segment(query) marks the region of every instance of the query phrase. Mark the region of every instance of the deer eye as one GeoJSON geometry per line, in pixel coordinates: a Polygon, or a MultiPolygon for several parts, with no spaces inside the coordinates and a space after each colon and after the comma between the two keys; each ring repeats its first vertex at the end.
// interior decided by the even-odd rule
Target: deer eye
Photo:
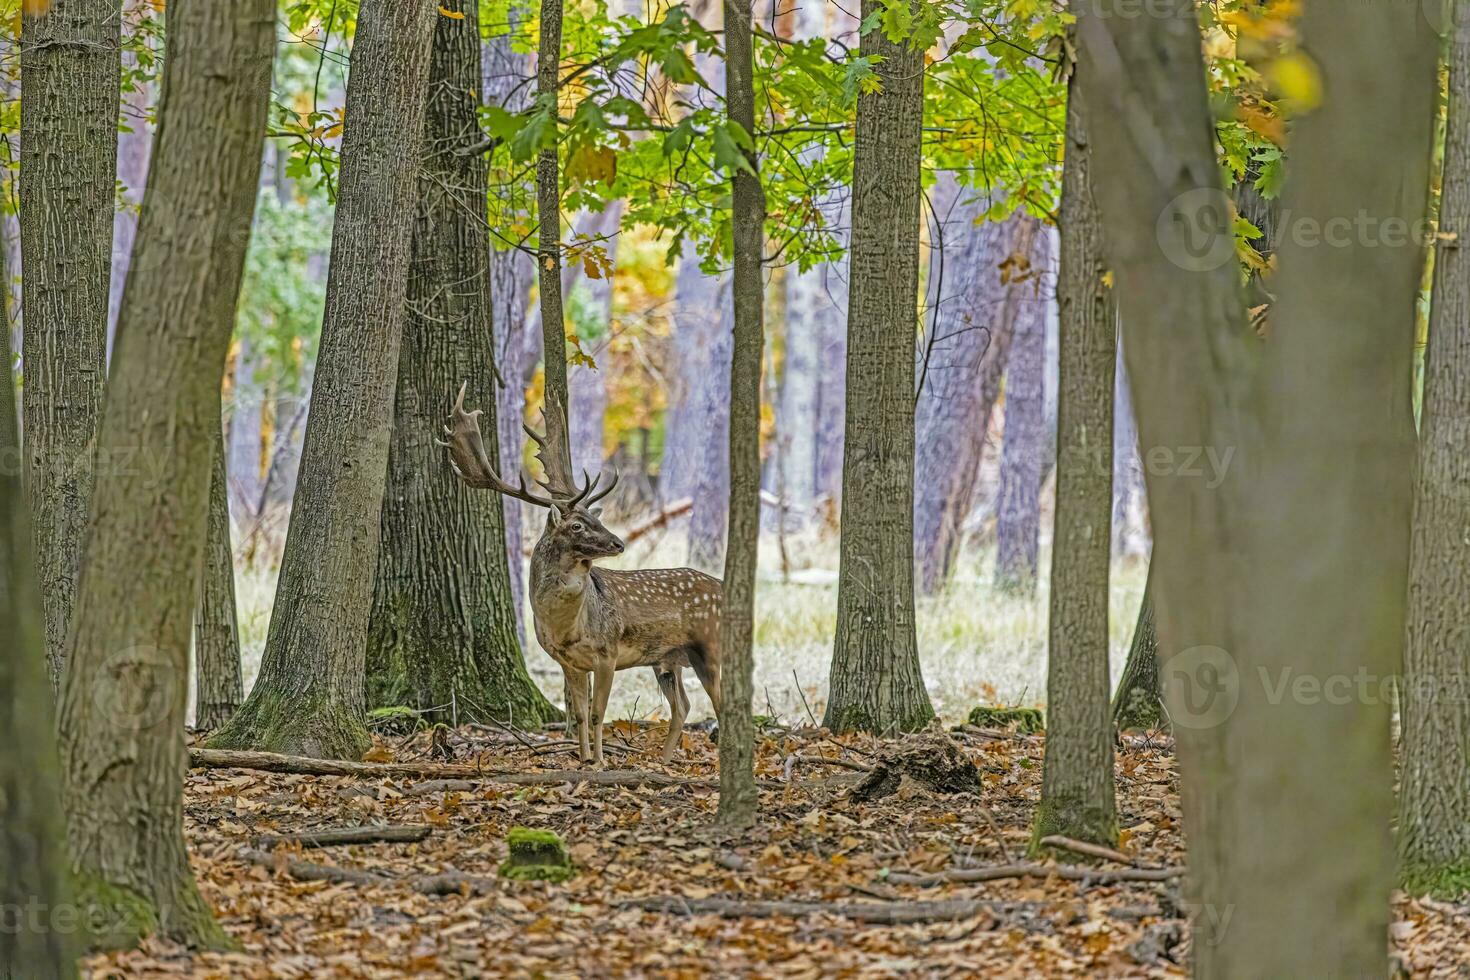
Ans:
{"type": "Polygon", "coordinates": [[[582,522],[575,522],[571,524],[570,529],[573,533],[581,533],[584,529],[582,522]]]}

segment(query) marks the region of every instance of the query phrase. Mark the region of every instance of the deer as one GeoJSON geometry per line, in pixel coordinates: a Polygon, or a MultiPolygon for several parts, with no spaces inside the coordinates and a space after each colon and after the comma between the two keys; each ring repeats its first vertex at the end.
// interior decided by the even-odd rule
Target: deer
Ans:
{"type": "Polygon", "coordinates": [[[720,705],[720,652],[718,634],[723,601],[722,581],[691,568],[617,570],[595,566],[597,561],[623,554],[625,543],[602,524],[599,504],[616,486],[617,474],[599,491],[602,475],[590,479],[584,470],[581,487],[572,486],[569,451],[523,423],[527,436],[535,443],[548,479],[536,481],[546,492],[530,490],[523,475],[514,486],[503,480],[490,462],[479,427],[480,410],[465,411],[466,385],[462,385],[445,428],[447,455],[454,474],[468,488],[490,490],[547,510],[548,519],[531,557],[529,588],[536,638],[565,674],[568,714],[575,717],[580,760],[600,767],[603,763],[603,723],[616,670],[651,666],[670,711],[670,726],[660,755],[663,764],[673,761],[690,705],[683,683],[683,669],[691,666],[719,716],[720,705]]]}

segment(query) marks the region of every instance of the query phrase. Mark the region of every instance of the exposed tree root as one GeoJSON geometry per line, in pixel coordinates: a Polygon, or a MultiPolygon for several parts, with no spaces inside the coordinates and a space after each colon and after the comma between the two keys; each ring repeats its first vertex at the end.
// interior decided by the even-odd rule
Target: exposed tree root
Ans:
{"type": "Polygon", "coordinates": [[[1078,854],[1127,865],[1133,865],[1137,863],[1134,858],[1118,850],[1098,844],[1077,840],[1061,835],[1050,835],[1038,840],[1038,846],[1069,851],[1078,854]]]}

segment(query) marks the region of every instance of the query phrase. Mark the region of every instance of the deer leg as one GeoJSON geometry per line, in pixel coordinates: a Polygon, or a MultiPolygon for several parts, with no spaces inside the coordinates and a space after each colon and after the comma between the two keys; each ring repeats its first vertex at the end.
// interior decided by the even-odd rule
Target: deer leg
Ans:
{"type": "Polygon", "coordinates": [[[718,720],[720,713],[720,672],[717,659],[709,657],[707,653],[702,651],[690,651],[690,663],[710,700],[718,720]]]}
{"type": "Polygon", "coordinates": [[[670,720],[669,729],[661,755],[661,762],[668,763],[672,761],[681,738],[684,723],[688,709],[688,700],[682,685],[682,668],[672,667],[666,670],[656,670],[656,675],[661,689],[670,707],[670,720]]]}
{"type": "Polygon", "coordinates": [[[593,730],[593,763],[599,766],[603,763],[602,743],[603,739],[603,725],[615,671],[614,661],[608,660],[597,664],[593,673],[593,701],[591,722],[593,730]]]}
{"type": "Polygon", "coordinates": [[[569,724],[575,718],[580,760],[584,762],[590,761],[588,703],[588,673],[565,669],[564,674],[569,713],[569,724]]]}

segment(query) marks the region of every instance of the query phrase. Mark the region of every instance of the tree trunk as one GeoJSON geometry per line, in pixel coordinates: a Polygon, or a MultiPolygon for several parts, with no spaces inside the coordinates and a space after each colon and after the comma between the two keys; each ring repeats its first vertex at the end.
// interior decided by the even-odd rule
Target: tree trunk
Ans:
{"type": "Polygon", "coordinates": [[[688,371],[683,372],[688,380],[698,379],[681,423],[696,437],[692,454],[694,465],[687,562],[690,567],[713,574],[723,566],[725,558],[730,482],[728,447],[732,393],[729,386],[733,347],[733,282],[723,281],[717,293],[722,305],[720,310],[698,312],[703,326],[713,326],[715,331],[702,335],[703,344],[695,359],[697,373],[691,379],[688,371]]]}
{"type": "Polygon", "coordinates": [[[1470,547],[1463,530],[1470,525],[1470,460],[1464,452],[1470,421],[1465,406],[1470,405],[1470,259],[1449,235],[1470,236],[1470,20],[1456,18],[1449,59],[1450,92],[1439,223],[1442,243],[1435,255],[1435,278],[1424,372],[1419,464],[1415,495],[1401,725],[1402,761],[1398,813],[1398,848],[1403,880],[1417,894],[1427,891],[1456,899],[1470,889],[1470,704],[1463,680],[1470,616],[1463,604],[1470,547]]]}
{"type": "Polygon", "coordinates": [[[815,487],[817,494],[835,500],[841,496],[844,453],[847,375],[847,322],[849,303],[848,276],[851,262],[845,259],[841,264],[830,264],[825,267],[822,291],[831,304],[832,312],[821,321],[821,373],[818,390],[815,487]]]}
{"type": "Polygon", "coordinates": [[[1142,462],[1138,447],[1136,424],[1134,419],[1131,394],[1127,382],[1122,350],[1120,344],[1115,375],[1114,410],[1112,547],[1114,555],[1122,555],[1137,549],[1130,542],[1130,526],[1135,501],[1142,498],[1142,462]]]}
{"type": "Polygon", "coordinates": [[[195,621],[195,669],[196,675],[195,728],[205,731],[213,731],[223,726],[231,717],[243,698],[243,690],[234,575],[234,566],[223,435],[221,431],[212,453],[204,566],[200,598],[195,621]]]}
{"type": "Polygon", "coordinates": [[[46,650],[53,686],[59,686],[95,471],[93,457],[106,381],[108,311],[121,72],[119,0],[56,0],[48,4],[23,4],[21,56],[20,209],[24,271],[24,448],[46,626],[46,650]]]}
{"type": "MultiPolygon", "coordinates": [[[[516,632],[499,494],[471,491],[454,477],[436,440],[461,382],[484,398],[485,411],[493,416],[494,366],[486,225],[479,217],[488,188],[484,156],[453,153],[458,134],[475,129],[478,111],[479,35],[477,6],[464,0],[445,0],[443,8],[461,16],[437,16],[429,77],[417,219],[414,230],[386,487],[381,516],[381,540],[367,648],[368,703],[372,706],[409,706],[450,724],[507,720],[534,729],[557,714],[528,676],[516,632]]],[[[492,458],[499,456],[493,417],[482,426],[492,458]]]]}
{"type": "Polygon", "coordinates": [[[229,495],[233,511],[243,526],[261,516],[255,512],[261,503],[264,480],[262,469],[262,413],[264,393],[255,378],[256,355],[249,342],[242,338],[237,344],[229,414],[227,467],[229,495]]]}
{"type": "Polygon", "coordinates": [[[168,56],[163,64],[161,120],[128,288],[124,296],[107,413],[99,437],[99,454],[127,449],[151,466],[103,468],[97,483],[85,559],[70,633],[59,725],[69,848],[78,889],[98,947],[126,946],[153,932],[194,947],[223,947],[230,943],[197,890],[185,849],[181,809],[189,644],[205,548],[211,463],[220,443],[220,389],[256,197],[274,44],[274,5],[266,0],[245,0],[229,5],[177,0],[168,11],[168,56]]]}
{"type": "MultiPolygon", "coordinates": [[[[152,140],[152,127],[147,121],[152,85],[138,80],[131,92],[122,93],[120,125],[117,134],[117,198],[128,206],[114,208],[108,310],[108,330],[107,351],[110,358],[137,229],[137,209],[141,204],[146,183],[152,140]]],[[[137,51],[128,49],[143,42],[138,33],[141,23],[147,19],[148,0],[122,0],[121,16],[129,43],[121,50],[121,63],[130,73],[139,70],[137,51]]]]}
{"type": "MultiPolygon", "coordinates": [[[[729,543],[724,572],[724,594],[719,639],[722,658],[721,682],[719,823],[743,828],[754,823],[758,799],[753,770],[754,738],[752,698],[754,599],[760,527],[760,480],[761,376],[764,340],[762,267],[766,205],[755,152],[744,154],[750,170],[732,170],[733,298],[733,334],[730,381],[729,444],[729,543]]],[[[751,134],[756,127],[752,51],[752,0],[724,0],[724,22],[729,120],[751,134]]]]}
{"type": "MultiPolygon", "coordinates": [[[[539,234],[538,275],[543,348],[545,433],[552,445],[570,452],[569,425],[569,389],[562,287],[561,222],[557,147],[554,143],[538,155],[536,176],[539,234]]],[[[559,91],[559,65],[562,41],[563,0],[545,0],[540,7],[537,70],[537,93],[542,100],[555,100],[559,91]]]]}
{"type": "Polygon", "coordinates": [[[804,272],[789,268],[786,278],[785,344],[777,427],[784,493],[787,505],[803,521],[808,518],[816,496],[818,404],[822,369],[822,345],[824,320],[834,314],[820,289],[827,267],[822,264],[804,272]]]}
{"type": "MultiPolygon", "coordinates": [[[[539,344],[529,328],[527,315],[531,284],[536,280],[535,261],[517,248],[494,248],[489,257],[492,322],[495,337],[496,363],[505,384],[496,388],[496,421],[502,474],[520,472],[524,439],[521,425],[525,417],[526,396],[539,356],[539,344]]],[[[485,102],[517,113],[529,102],[526,81],[534,72],[530,56],[514,49],[511,38],[519,23],[519,7],[510,5],[508,30],[486,40],[483,53],[485,102]]],[[[511,586],[518,638],[524,648],[527,642],[524,619],[525,597],[522,509],[519,501],[503,496],[501,502],[511,586]]]]}
{"type": "MultiPolygon", "coordinates": [[[[1037,293],[1039,280],[1005,281],[1001,270],[1015,255],[1029,259],[1038,222],[1020,214],[998,223],[982,221],[982,202],[976,201],[940,208],[943,233],[941,248],[931,260],[931,280],[940,280],[929,336],[920,340],[920,389],[917,394],[914,526],[914,556],[916,584],[920,594],[933,595],[943,590],[953,573],[963,536],[963,525],[973,503],[990,417],[999,393],[1021,303],[1037,293]]],[[[955,200],[969,191],[941,186],[936,196],[955,200]]]]}
{"type": "MultiPolygon", "coordinates": [[[[1055,293],[1043,287],[1037,295],[1029,296],[1020,308],[1006,370],[1003,437],[997,508],[997,557],[994,587],[1000,592],[1027,597],[1034,595],[1037,580],[1039,556],[1040,494],[1050,432],[1046,421],[1045,346],[1046,324],[1055,293]]],[[[1052,277],[1050,230],[1041,229],[1034,240],[1033,267],[1042,277],[1052,277]]]]}
{"type": "Polygon", "coordinates": [[[714,277],[701,270],[694,246],[686,243],[675,280],[673,343],[674,378],[661,467],[660,494],[666,502],[686,495],[696,498],[689,543],[691,565],[708,570],[718,569],[722,561],[728,488],[724,462],[728,417],[729,338],[733,328],[729,277],[714,277]]]}
{"type": "Polygon", "coordinates": [[[1385,968],[1392,868],[1388,684],[1402,643],[1414,447],[1410,392],[1414,301],[1423,266],[1414,230],[1423,218],[1436,57],[1422,12],[1390,5],[1308,2],[1301,26],[1322,79],[1323,103],[1295,122],[1284,210],[1325,237],[1286,236],[1271,355],[1257,368],[1217,161],[1193,3],[1180,2],[1165,17],[1126,18],[1084,7],[1078,23],[1084,59],[1093,59],[1100,81],[1086,88],[1089,115],[1114,122],[1096,131],[1098,188],[1125,313],[1126,353],[1143,446],[1233,450],[1227,472],[1215,485],[1149,464],[1146,476],[1155,534],[1156,611],[1166,698],[1180,753],[1190,870],[1188,901],[1213,915],[1214,935],[1197,922],[1194,973],[1199,977],[1381,974],[1385,968]]]}
{"type": "Polygon", "coordinates": [[[1057,284],[1060,342],[1056,494],[1050,588],[1046,739],[1042,795],[1034,825],[1033,843],[1054,834],[1111,846],[1117,837],[1109,698],[1109,588],[1111,553],[1113,411],[1117,318],[1116,295],[1107,283],[1102,223],[1094,202],[1088,126],[1078,89],[1092,81],[1085,64],[1074,73],[1069,86],[1060,217],[1060,258],[1057,284]]]}
{"type": "MultiPolygon", "coordinates": [[[[848,386],[842,490],[842,527],[836,639],[824,725],[834,730],[913,731],[923,727],[935,716],[923,681],[916,645],[913,585],[914,418],[916,311],[918,287],[920,167],[924,53],[890,40],[878,29],[862,36],[860,56],[873,59],[882,90],[859,95],[856,123],[847,372],[848,386]]],[[[877,0],[863,0],[864,20],[883,9],[877,0]]]]}
{"type": "MultiPolygon", "coordinates": [[[[36,578],[29,517],[16,460],[20,459],[12,365],[8,296],[0,313],[0,458],[5,462],[0,468],[0,634],[7,638],[0,652],[0,733],[6,751],[0,763],[0,908],[6,909],[6,927],[0,930],[0,978],[7,980],[64,980],[77,976],[74,932],[58,927],[55,912],[71,907],[52,713],[52,693],[44,665],[44,618],[36,578]],[[32,909],[40,910],[49,920],[31,919],[32,909]]],[[[9,282],[5,250],[0,247],[0,283],[9,282]]]]}
{"type": "Polygon", "coordinates": [[[422,134],[431,37],[438,14],[434,0],[370,0],[361,7],[348,86],[342,160],[326,305],[296,495],[264,656],[254,689],[229,724],[210,743],[216,747],[261,749],[314,757],[359,758],[369,745],[365,722],[365,654],[386,476],[421,157],[400,149],[403,132],[422,134]]]}
{"type": "Polygon", "coordinates": [[[602,363],[592,367],[580,363],[569,367],[569,435],[574,473],[599,474],[604,462],[605,417],[608,405],[607,372],[611,363],[607,355],[612,323],[613,281],[611,269],[615,266],[617,248],[624,205],[620,199],[608,203],[602,211],[587,214],[578,222],[579,232],[599,241],[606,253],[609,265],[602,278],[593,279],[578,275],[572,281],[573,311],[579,311],[584,319],[576,324],[584,352],[602,363]]]}
{"type": "Polygon", "coordinates": [[[1112,712],[1114,729],[1156,729],[1168,724],[1161,700],[1158,667],[1158,642],[1156,633],[1151,566],[1124,670],[1113,699],[1112,712]]]}

